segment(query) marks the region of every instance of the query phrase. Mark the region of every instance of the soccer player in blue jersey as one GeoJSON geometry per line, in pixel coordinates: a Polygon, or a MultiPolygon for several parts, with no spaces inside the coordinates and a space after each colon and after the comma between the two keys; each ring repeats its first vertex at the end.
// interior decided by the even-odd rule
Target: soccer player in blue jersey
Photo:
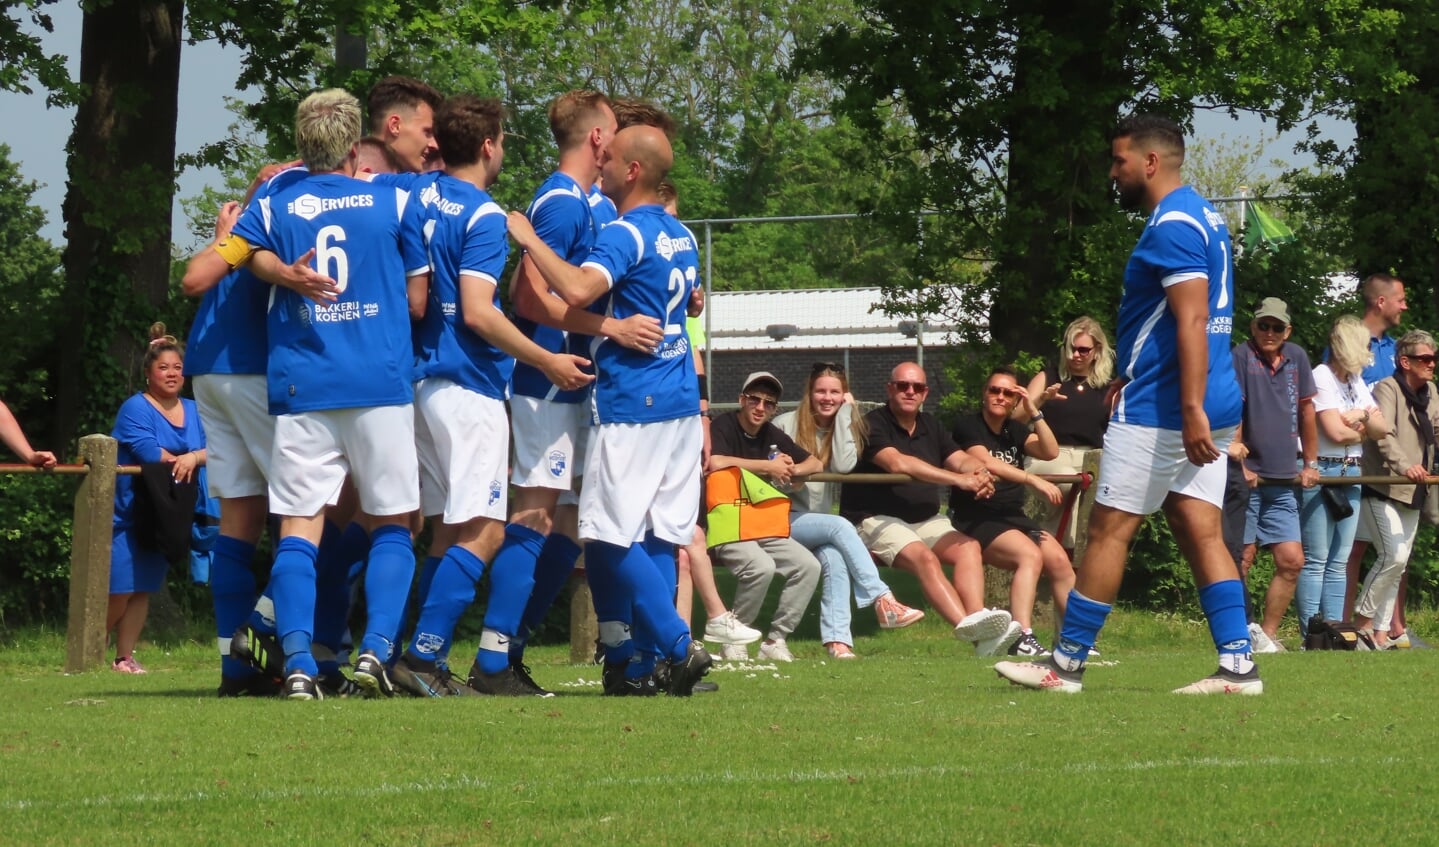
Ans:
{"type": "Polygon", "coordinates": [[[1149,219],[1125,269],[1117,344],[1123,379],[1104,444],[1105,461],[1088,530],[1089,540],[1052,657],[1036,662],[1000,662],[995,671],[1015,684],[1048,691],[1079,692],[1087,658],[1117,596],[1130,543],[1144,516],[1161,507],[1192,570],[1220,662],[1216,673],[1175,691],[1184,694],[1260,694],[1264,689],[1251,655],[1244,605],[1244,589],[1221,537],[1221,509],[1227,469],[1221,459],[1241,417],[1242,402],[1229,350],[1234,300],[1231,244],[1224,220],[1180,175],[1185,143],[1179,126],[1163,118],[1137,114],[1122,121],[1113,136],[1111,174],[1123,208],[1144,210],[1149,219]]]}
{"type": "Polygon", "coordinates": [[[240,217],[233,231],[258,250],[250,263],[257,276],[277,285],[267,318],[269,408],[276,421],[268,494],[272,511],[281,517],[280,539],[271,578],[279,637],[285,654],[285,695],[295,699],[315,699],[318,668],[310,647],[315,615],[316,557],[323,530],[325,505],[335,503],[346,475],[352,474],[362,509],[373,521],[366,579],[367,626],[355,667],[355,680],[373,697],[393,692],[384,664],[390,657],[415,566],[407,516],[419,507],[418,467],[414,446],[413,363],[405,277],[428,272],[419,207],[405,190],[354,180],[360,124],[359,102],[342,90],[327,90],[308,96],[297,109],[296,144],[310,174],[258,201],[240,217]]]}
{"type": "MultiPolygon", "coordinates": [[[[577,499],[572,490],[584,459],[583,445],[588,435],[588,388],[565,392],[534,367],[520,361],[515,367],[511,405],[515,453],[512,481],[517,488],[510,533],[535,532],[545,539],[534,573],[535,583],[517,635],[510,642],[512,665],[521,677],[527,678],[523,657],[526,641],[555,601],[579,558],[577,499]]],[[[611,200],[593,193],[603,151],[615,134],[616,119],[604,94],[591,90],[574,90],[557,97],[548,110],[551,131],[559,151],[558,168],[537,190],[527,212],[535,230],[551,249],[573,265],[585,260],[601,228],[615,217],[611,200]]],[[[621,321],[600,311],[572,308],[551,292],[528,260],[522,260],[511,286],[517,325],[544,349],[588,355],[590,337],[601,336],[637,350],[652,350],[664,339],[656,319],[639,313],[621,321]]]]}
{"type": "MultiPolygon", "coordinates": [[[[663,131],[649,126],[633,126],[620,131],[604,151],[601,164],[602,186],[621,214],[617,221],[599,233],[592,251],[579,268],[567,262],[548,247],[521,213],[510,214],[510,232],[554,290],[572,306],[584,306],[608,294],[608,313],[618,318],[642,313],[660,318],[664,339],[655,351],[642,353],[602,339],[592,345],[597,374],[593,404],[598,423],[591,442],[580,506],[580,532],[591,582],[614,590],[594,592],[608,664],[628,663],[634,648],[626,634],[632,625],[671,662],[669,694],[686,697],[711,665],[711,658],[674,610],[675,547],[691,541],[698,511],[702,441],[698,387],[683,321],[690,293],[698,281],[698,252],[693,234],[662,209],[656,190],[672,165],[673,153],[663,131]]],[[[654,656],[644,656],[626,676],[638,680],[653,672],[654,656]]]]}
{"type": "Polygon", "coordinates": [[[540,348],[511,323],[500,309],[497,285],[509,252],[505,213],[486,191],[499,175],[503,159],[503,108],[498,100],[459,94],[445,101],[435,118],[435,132],[445,156],[445,171],[420,193],[432,273],[411,279],[411,302],[420,294],[427,302],[417,333],[419,350],[416,429],[421,470],[422,512],[434,520],[431,554],[443,556],[430,582],[413,638],[393,670],[396,685],[418,696],[448,696],[473,692],[502,695],[548,694],[518,677],[510,667],[508,644],[517,632],[544,537],[522,526],[506,528],[509,424],[504,405],[516,357],[539,370],[558,387],[577,390],[594,378],[581,370],[589,360],[540,348]],[[446,654],[456,623],[475,597],[475,585],[488,566],[491,584],[479,650],[466,687],[456,685],[440,659],[446,654]]]}

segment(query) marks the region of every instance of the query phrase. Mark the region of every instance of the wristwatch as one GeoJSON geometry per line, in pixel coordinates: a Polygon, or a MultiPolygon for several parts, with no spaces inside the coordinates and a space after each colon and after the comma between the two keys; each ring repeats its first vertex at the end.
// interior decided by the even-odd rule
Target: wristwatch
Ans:
{"type": "Polygon", "coordinates": [[[1032,415],[1030,419],[1031,423],[1036,423],[1040,421],[1044,420],[1044,413],[1041,411],[1036,411],[1035,415],[1032,415]]]}
{"type": "Polygon", "coordinates": [[[1318,470],[1319,468],[1319,464],[1317,460],[1313,461],[1305,461],[1305,469],[1318,470]]]}

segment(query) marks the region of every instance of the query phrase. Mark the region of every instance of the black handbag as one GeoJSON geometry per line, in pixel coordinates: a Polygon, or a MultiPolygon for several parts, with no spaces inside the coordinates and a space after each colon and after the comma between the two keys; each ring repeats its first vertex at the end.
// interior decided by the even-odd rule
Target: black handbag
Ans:
{"type": "Polygon", "coordinates": [[[1355,512],[1342,486],[1327,485],[1320,487],[1320,495],[1331,519],[1337,521],[1350,517],[1355,512]]]}

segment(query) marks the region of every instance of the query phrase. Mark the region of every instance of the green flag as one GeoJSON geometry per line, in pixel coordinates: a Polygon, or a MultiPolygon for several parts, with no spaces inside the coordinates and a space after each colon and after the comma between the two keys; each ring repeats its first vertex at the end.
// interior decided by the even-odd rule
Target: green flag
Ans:
{"type": "Polygon", "coordinates": [[[1267,212],[1256,202],[1251,201],[1246,204],[1244,239],[1246,249],[1252,251],[1263,245],[1274,246],[1296,240],[1296,236],[1290,227],[1267,212]]]}

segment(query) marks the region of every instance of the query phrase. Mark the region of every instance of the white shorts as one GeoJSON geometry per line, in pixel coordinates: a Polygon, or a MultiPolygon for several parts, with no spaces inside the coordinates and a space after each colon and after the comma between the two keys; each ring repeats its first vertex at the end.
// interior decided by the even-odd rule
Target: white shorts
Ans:
{"type": "Polygon", "coordinates": [[[193,377],[192,388],[206,434],[208,486],[210,497],[233,498],[265,495],[274,441],[275,418],[269,414],[267,380],[264,375],[207,374],[193,377]]]}
{"type": "Polygon", "coordinates": [[[271,512],[284,516],[310,517],[319,514],[325,506],[337,502],[342,483],[349,474],[358,492],[362,511],[373,516],[389,516],[410,513],[419,508],[418,466],[415,447],[413,404],[315,411],[277,416],[269,491],[271,512]]]}
{"type": "Polygon", "coordinates": [[[583,472],[589,453],[589,446],[594,437],[595,427],[587,411],[576,434],[575,462],[574,466],[578,472],[573,479],[571,488],[564,491],[559,496],[558,505],[577,507],[580,501],[580,490],[583,484],[583,472]]]}
{"type": "Polygon", "coordinates": [[[478,516],[502,521],[506,520],[508,483],[505,478],[509,454],[509,423],[503,401],[482,395],[444,378],[430,377],[417,385],[415,408],[415,438],[419,463],[422,513],[427,516],[442,515],[445,524],[462,524],[478,516]]]}
{"type": "Polygon", "coordinates": [[[698,416],[645,424],[601,424],[593,433],[584,475],[586,481],[581,493],[579,531],[581,538],[626,547],[641,540],[651,530],[658,538],[681,546],[692,542],[700,503],[703,435],[698,416]]]}
{"type": "Polygon", "coordinates": [[[581,458],[578,453],[580,430],[587,425],[586,414],[588,407],[585,403],[562,403],[536,398],[516,395],[510,399],[514,453],[512,482],[519,487],[570,490],[577,465],[581,458]]]}
{"type": "Polygon", "coordinates": [[[1226,477],[1226,465],[1223,456],[1236,428],[1230,427],[1212,432],[1212,437],[1221,455],[1220,459],[1203,466],[1196,466],[1188,460],[1180,431],[1115,422],[1111,422],[1105,435],[1103,461],[1098,481],[1097,503],[1131,514],[1146,515],[1158,510],[1171,492],[1195,498],[1222,508],[1226,477]]]}

